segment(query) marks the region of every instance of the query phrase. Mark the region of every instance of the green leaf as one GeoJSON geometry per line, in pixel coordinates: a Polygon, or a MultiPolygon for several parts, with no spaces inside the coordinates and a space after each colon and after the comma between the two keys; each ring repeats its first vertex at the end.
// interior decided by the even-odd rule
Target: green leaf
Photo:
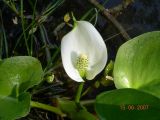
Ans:
{"type": "Polygon", "coordinates": [[[146,33],[137,37],[136,37],[122,45],[119,49],[116,58],[114,68],[114,80],[116,88],[133,88],[148,92],[149,93],[154,95],[160,98],[160,33],[159,31],[156,31],[152,32],[146,33]]]}
{"type": "Polygon", "coordinates": [[[81,106],[77,107],[77,106],[74,101],[73,101],[58,99],[59,106],[62,111],[67,114],[70,119],[71,117],[71,120],[96,120],[95,116],[88,112],[85,107],[81,106]]]}
{"type": "Polygon", "coordinates": [[[95,104],[95,108],[100,120],[160,120],[159,111],[160,113],[160,99],[152,95],[135,89],[125,88],[126,89],[121,89],[110,91],[104,92],[97,96],[95,104]]]}
{"type": "Polygon", "coordinates": [[[43,73],[41,65],[39,61],[35,58],[27,56],[19,56],[17,57],[13,57],[5,59],[1,61],[0,62],[0,119],[7,120],[11,120],[21,116],[23,116],[27,114],[29,110],[30,100],[30,96],[26,91],[26,90],[39,83],[42,79],[43,73]]]}
{"type": "Polygon", "coordinates": [[[5,59],[1,61],[0,62],[0,95],[2,95],[7,96],[12,95],[15,97],[17,96],[15,95],[22,93],[34,85],[38,84],[42,79],[43,72],[42,69],[40,62],[36,59],[32,57],[26,56],[20,56],[16,57],[13,57],[5,59]]]}
{"type": "Polygon", "coordinates": [[[8,97],[1,97],[0,95],[0,120],[14,120],[18,118],[24,117],[25,116],[29,113],[30,107],[30,94],[28,93],[23,93],[25,94],[21,94],[18,98],[8,97]]]}

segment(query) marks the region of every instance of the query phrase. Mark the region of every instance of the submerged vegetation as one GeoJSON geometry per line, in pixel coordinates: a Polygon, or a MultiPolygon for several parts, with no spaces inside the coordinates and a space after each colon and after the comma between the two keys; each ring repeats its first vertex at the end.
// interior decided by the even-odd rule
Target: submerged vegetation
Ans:
{"type": "Polygon", "coordinates": [[[159,9],[160,3],[156,0],[66,0],[1,0],[0,3],[0,120],[56,120],[126,120],[130,119],[135,120],[159,120],[160,104],[160,57],[159,53],[160,49],[160,33],[159,29],[160,17],[159,9]]]}

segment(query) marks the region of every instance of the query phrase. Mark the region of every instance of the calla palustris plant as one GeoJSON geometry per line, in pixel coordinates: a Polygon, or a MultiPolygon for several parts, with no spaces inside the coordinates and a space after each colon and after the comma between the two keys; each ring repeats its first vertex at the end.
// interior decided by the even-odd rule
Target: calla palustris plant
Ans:
{"type": "Polygon", "coordinates": [[[107,49],[102,37],[101,36],[100,34],[95,28],[92,24],[86,21],[76,21],[75,26],[72,31],[65,35],[62,40],[61,44],[61,48],[62,62],[65,70],[69,77],[74,80],[78,82],[82,82],[84,81],[83,79],[91,80],[104,69],[105,66],[107,61],[107,49]]]}

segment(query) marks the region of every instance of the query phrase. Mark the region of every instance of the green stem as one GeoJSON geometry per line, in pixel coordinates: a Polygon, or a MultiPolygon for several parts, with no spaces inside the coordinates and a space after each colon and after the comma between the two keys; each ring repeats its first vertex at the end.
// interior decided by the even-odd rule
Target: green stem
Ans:
{"type": "Polygon", "coordinates": [[[19,12],[17,10],[15,6],[15,4],[11,3],[11,5],[9,4],[10,3],[5,0],[3,0],[4,3],[14,12],[15,12],[16,15],[19,16],[19,12]]]}
{"type": "Polygon", "coordinates": [[[95,100],[91,99],[92,100],[87,100],[79,102],[82,104],[80,105],[90,106],[88,105],[93,105],[95,102],[95,100]]]}
{"type": "Polygon", "coordinates": [[[81,94],[83,89],[84,83],[85,82],[81,82],[79,86],[76,94],[75,101],[76,103],[80,103],[81,94]]]}
{"type": "Polygon", "coordinates": [[[72,18],[74,22],[73,29],[77,26],[77,21],[75,17],[74,16],[73,12],[71,12],[72,18]]]}
{"type": "Polygon", "coordinates": [[[27,41],[28,41],[27,38],[25,31],[25,21],[23,11],[24,10],[23,7],[23,0],[21,0],[21,5],[20,3],[21,7],[21,13],[20,11],[21,15],[21,18],[22,30],[24,37],[25,42],[28,54],[29,56],[30,54],[29,49],[27,41]]]}
{"type": "Polygon", "coordinates": [[[52,112],[57,114],[63,117],[66,115],[63,113],[62,112],[59,108],[48,105],[41,103],[33,101],[31,101],[31,105],[30,103],[31,107],[33,107],[38,108],[52,112]]]}

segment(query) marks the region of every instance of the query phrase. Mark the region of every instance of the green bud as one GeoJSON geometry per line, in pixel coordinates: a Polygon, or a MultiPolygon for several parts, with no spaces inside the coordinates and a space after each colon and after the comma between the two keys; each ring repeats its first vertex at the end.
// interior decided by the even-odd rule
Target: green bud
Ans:
{"type": "Polygon", "coordinates": [[[50,75],[46,77],[46,80],[48,83],[52,83],[54,80],[54,74],[50,75]]]}

